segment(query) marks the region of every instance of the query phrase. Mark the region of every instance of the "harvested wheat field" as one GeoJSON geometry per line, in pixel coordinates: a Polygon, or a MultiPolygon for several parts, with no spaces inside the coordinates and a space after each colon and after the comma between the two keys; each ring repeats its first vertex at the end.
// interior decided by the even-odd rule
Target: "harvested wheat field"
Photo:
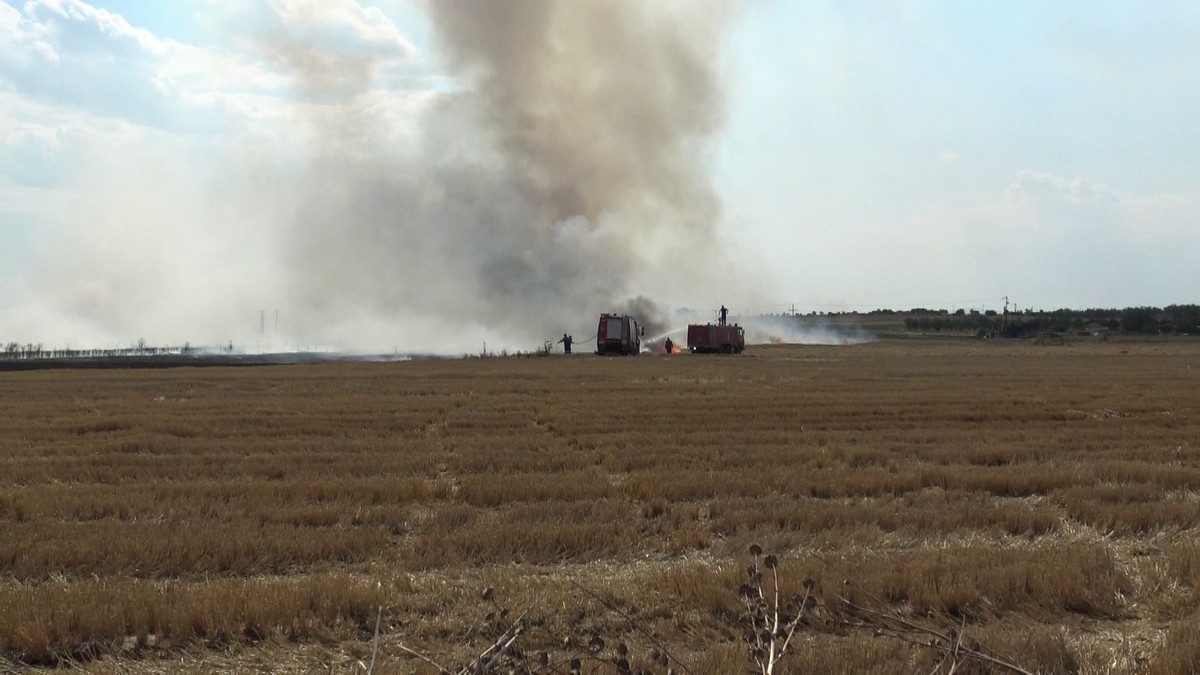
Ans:
{"type": "Polygon", "coordinates": [[[756,346],[740,356],[530,357],[231,368],[0,372],[0,671],[74,665],[92,672],[324,671],[406,673],[489,665],[495,672],[864,672],[1196,672],[1200,663],[1200,341],[1078,341],[1055,347],[1019,342],[893,340],[841,347],[756,346]]]}

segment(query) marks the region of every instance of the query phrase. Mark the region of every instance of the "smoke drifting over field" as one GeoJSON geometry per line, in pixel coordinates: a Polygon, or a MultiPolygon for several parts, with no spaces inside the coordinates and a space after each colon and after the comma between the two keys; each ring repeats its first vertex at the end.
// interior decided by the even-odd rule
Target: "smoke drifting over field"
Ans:
{"type": "MultiPolygon", "coordinates": [[[[663,275],[647,273],[682,253],[707,257],[720,207],[703,169],[702,147],[721,122],[722,100],[715,58],[724,13],[690,5],[669,12],[642,2],[564,3],[543,0],[518,3],[464,0],[428,3],[436,39],[457,87],[430,102],[417,132],[419,142],[413,157],[379,156],[373,110],[356,104],[313,118],[317,133],[291,240],[290,293],[310,315],[329,318],[352,334],[328,337],[352,341],[356,317],[371,317],[381,331],[402,330],[404,319],[420,318],[432,333],[511,340],[530,345],[555,334],[590,329],[598,313],[621,305],[645,283],[664,284],[663,275]]],[[[328,77],[326,60],[303,53],[307,45],[272,43],[306,94],[319,100],[344,96],[345,81],[328,77]]],[[[687,282],[686,270],[671,269],[672,284],[687,282]]]]}
{"type": "Polygon", "coordinates": [[[784,315],[748,317],[740,321],[746,330],[746,339],[748,344],[793,344],[816,345],[842,345],[859,344],[874,341],[875,337],[870,332],[855,324],[841,324],[826,322],[811,322],[802,317],[784,315]]]}
{"type": "MultiPolygon", "coordinates": [[[[782,314],[740,314],[731,312],[727,319],[729,323],[741,326],[745,331],[746,345],[787,344],[816,345],[844,345],[859,344],[874,341],[876,337],[856,323],[840,323],[798,315],[782,314]]],[[[668,336],[678,343],[684,343],[687,338],[687,325],[692,324],[709,324],[718,322],[718,310],[681,310],[674,313],[672,319],[673,329],[652,332],[647,328],[647,334],[658,340],[668,336]]]]}
{"type": "MultiPolygon", "coordinates": [[[[253,67],[236,71],[247,90],[210,99],[228,115],[220,128],[197,124],[175,98],[146,115],[169,121],[125,128],[109,146],[90,147],[93,163],[80,168],[76,200],[49,215],[44,260],[29,265],[28,284],[45,303],[7,312],[9,336],[59,346],[106,346],[146,339],[152,344],[228,344],[252,350],[314,346],[377,350],[475,351],[481,345],[532,348],[566,331],[584,340],[600,312],[633,310],[650,326],[662,321],[662,308],[714,291],[701,271],[720,264],[715,232],[722,210],[707,175],[706,148],[723,120],[720,44],[732,12],[727,2],[589,2],[441,0],[425,4],[432,35],[429,53],[419,51],[382,12],[355,2],[231,4],[224,18],[253,67]]],[[[180,61],[194,62],[193,54],[176,43],[151,43],[128,58],[147,60],[180,49],[180,61]]]]}

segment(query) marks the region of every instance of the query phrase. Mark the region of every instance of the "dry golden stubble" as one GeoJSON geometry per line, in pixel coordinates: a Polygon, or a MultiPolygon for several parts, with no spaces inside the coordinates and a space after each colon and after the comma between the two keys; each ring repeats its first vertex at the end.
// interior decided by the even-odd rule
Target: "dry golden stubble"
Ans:
{"type": "Polygon", "coordinates": [[[1194,614],[1170,625],[1166,637],[1157,653],[1143,654],[1140,665],[1148,666],[1146,672],[1156,675],[1187,673],[1194,673],[1200,671],[1200,614],[1194,614]]]}
{"type": "Polygon", "coordinates": [[[212,580],[199,582],[116,580],[55,581],[41,584],[0,584],[0,626],[5,626],[3,643],[6,656],[16,662],[34,665],[48,665],[71,659],[89,659],[104,654],[126,652],[168,653],[196,643],[218,648],[234,643],[254,642],[270,638],[337,640],[364,632],[378,606],[396,591],[372,580],[339,573],[306,577],[212,580]]]}
{"type": "MultiPolygon", "coordinates": [[[[0,527],[51,534],[37,559],[55,547],[112,585],[131,581],[127,571],[154,558],[116,551],[98,538],[137,542],[156,527],[181,523],[181,534],[229,528],[232,568],[253,579],[257,565],[293,577],[351,568],[387,580],[425,555],[426,577],[447,584],[470,582],[473,569],[505,569],[517,586],[556,570],[604,569],[615,597],[641,599],[656,626],[681,644],[721,636],[720,576],[655,596],[632,568],[700,555],[717,569],[735,559],[752,537],[803,566],[809,550],[853,561],[899,605],[984,617],[997,631],[1032,620],[1065,630],[1071,645],[1089,621],[1141,631],[1147,620],[1168,620],[1197,608],[1188,497],[1200,484],[1199,407],[1187,367],[1200,368],[1199,348],[1119,353],[1094,345],[1048,355],[1008,346],[883,344],[851,348],[784,347],[754,358],[665,360],[525,359],[212,371],[10,374],[0,379],[0,399],[11,422],[0,431],[0,527]],[[323,530],[368,543],[346,559],[318,544],[323,530]],[[605,396],[578,395],[580,381],[605,396]],[[693,605],[666,601],[672,592],[693,605]]],[[[453,641],[462,605],[429,603],[417,615],[433,641],[453,641]]],[[[870,654],[880,649],[870,636],[846,635],[847,653],[870,654]]],[[[401,621],[411,596],[397,591],[385,603],[401,621]]],[[[811,639],[814,654],[839,653],[831,636],[811,639]]],[[[30,578],[48,577],[49,562],[28,568],[30,578]]],[[[175,575],[198,568],[181,556],[175,575]]],[[[36,553],[40,541],[33,533],[22,541],[36,553]]],[[[195,583],[165,573],[162,583],[195,583]]]]}

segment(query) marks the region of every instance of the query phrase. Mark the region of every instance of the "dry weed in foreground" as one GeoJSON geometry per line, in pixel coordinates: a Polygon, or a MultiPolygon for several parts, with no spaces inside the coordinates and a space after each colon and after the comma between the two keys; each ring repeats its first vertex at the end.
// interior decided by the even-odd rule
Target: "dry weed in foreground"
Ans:
{"type": "Polygon", "coordinates": [[[600,595],[580,584],[571,582],[581,595],[599,602],[605,609],[619,615],[650,647],[636,654],[625,641],[607,641],[599,629],[587,627],[587,612],[583,611],[570,621],[570,631],[560,637],[547,635],[533,636],[533,632],[547,625],[546,619],[530,617],[542,600],[512,618],[510,609],[497,603],[493,587],[485,588],[481,595],[486,612],[479,635],[487,638],[486,646],[465,665],[444,666],[429,656],[402,643],[396,645],[400,651],[437,669],[437,673],[453,673],[463,675],[504,672],[508,673],[535,674],[568,672],[574,675],[583,673],[614,672],[623,674],[652,673],[661,667],[667,673],[681,672],[690,674],[694,671],[676,657],[660,642],[638,624],[636,620],[600,595]],[[539,643],[541,648],[532,645],[539,643]]]}
{"type": "Polygon", "coordinates": [[[128,655],[169,652],[196,642],[216,648],[280,636],[290,640],[337,639],[365,632],[378,606],[386,600],[386,592],[374,581],[338,573],[294,579],[226,579],[199,583],[85,580],[76,582],[0,584],[0,625],[11,627],[0,642],[4,656],[19,664],[52,665],[62,661],[89,660],[117,649],[128,655]]]}
{"type": "MultiPolygon", "coordinates": [[[[935,656],[931,672],[953,674],[971,665],[1026,675],[1033,675],[1010,658],[986,646],[967,632],[965,618],[957,624],[939,625],[909,617],[847,578],[842,584],[852,591],[838,595],[835,607],[823,606],[816,590],[819,582],[808,576],[802,581],[803,594],[788,595],[782,591],[779,557],[754,544],[750,546],[751,562],[746,568],[746,581],[738,590],[745,612],[730,619],[745,641],[750,671],[770,675],[780,671],[798,632],[819,625],[818,630],[837,633],[866,628],[878,636],[892,638],[930,652],[935,656]]],[[[557,641],[559,646],[529,652],[525,639],[535,626],[544,626],[548,621],[530,616],[540,601],[511,619],[511,610],[498,604],[492,587],[482,591],[486,646],[466,664],[446,667],[430,656],[399,642],[398,650],[447,674],[518,673],[528,675],[567,672],[576,675],[583,673],[615,672],[620,674],[685,673],[705,672],[676,656],[627,612],[580,583],[570,582],[582,595],[597,601],[607,610],[620,616],[646,645],[644,654],[636,654],[624,640],[610,647],[602,632],[592,631],[586,642],[569,633],[557,641]]],[[[378,644],[378,622],[374,645],[378,644]]],[[[574,623],[583,622],[583,614],[574,623]]],[[[374,647],[371,671],[375,661],[374,647]]]]}

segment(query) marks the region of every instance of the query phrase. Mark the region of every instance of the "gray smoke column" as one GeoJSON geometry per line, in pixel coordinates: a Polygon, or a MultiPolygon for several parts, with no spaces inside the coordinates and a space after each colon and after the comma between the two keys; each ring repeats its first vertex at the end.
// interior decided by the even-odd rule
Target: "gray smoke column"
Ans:
{"type": "Polygon", "coordinates": [[[718,206],[701,168],[700,144],[717,129],[721,116],[720,86],[714,66],[718,14],[699,4],[670,13],[645,2],[589,2],[461,0],[431,3],[431,10],[451,65],[474,81],[473,109],[492,136],[521,196],[544,225],[580,216],[594,223],[607,216],[639,214],[693,225],[707,235],[718,206]]]}
{"type": "Polygon", "coordinates": [[[299,192],[287,217],[289,294],[309,318],[308,331],[332,342],[353,342],[364,329],[379,343],[413,344],[405,329],[426,331],[424,343],[450,331],[462,336],[481,333],[528,345],[563,332],[591,330],[599,313],[624,305],[631,296],[650,296],[663,305],[682,300],[682,289],[693,289],[718,262],[713,238],[721,207],[706,174],[705,147],[722,122],[723,106],[719,58],[723,32],[731,16],[730,2],[436,0],[428,4],[438,50],[456,85],[429,102],[407,157],[379,151],[386,114],[366,90],[346,91],[370,80],[374,54],[322,55],[320,46],[273,35],[267,46],[294,76],[314,129],[299,192]],[[347,71],[349,78],[331,77],[329,63],[347,71]]]}

